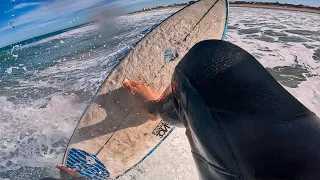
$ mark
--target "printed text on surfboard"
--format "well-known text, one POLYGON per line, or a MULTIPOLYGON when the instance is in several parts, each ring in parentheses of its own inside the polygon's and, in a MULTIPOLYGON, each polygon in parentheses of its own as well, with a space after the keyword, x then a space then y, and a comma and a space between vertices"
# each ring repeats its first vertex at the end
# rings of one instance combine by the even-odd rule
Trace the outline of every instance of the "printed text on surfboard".
POLYGON ((152 133, 154 135, 161 138, 164 137, 171 128, 171 127, 168 123, 161 121, 158 125, 154 130, 152 133))

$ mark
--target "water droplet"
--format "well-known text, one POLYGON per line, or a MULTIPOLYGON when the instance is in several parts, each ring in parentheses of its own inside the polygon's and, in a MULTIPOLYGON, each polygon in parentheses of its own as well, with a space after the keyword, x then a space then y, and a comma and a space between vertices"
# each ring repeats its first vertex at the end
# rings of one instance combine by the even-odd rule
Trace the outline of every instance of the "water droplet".
POLYGON ((15 25, 11 22, 10 22, 7 24, 11 27, 9 28, 15 28, 15 25))
POLYGON ((91 158, 93 157, 87 156, 86 157, 87 164, 92 165, 96 163, 95 159, 91 158))

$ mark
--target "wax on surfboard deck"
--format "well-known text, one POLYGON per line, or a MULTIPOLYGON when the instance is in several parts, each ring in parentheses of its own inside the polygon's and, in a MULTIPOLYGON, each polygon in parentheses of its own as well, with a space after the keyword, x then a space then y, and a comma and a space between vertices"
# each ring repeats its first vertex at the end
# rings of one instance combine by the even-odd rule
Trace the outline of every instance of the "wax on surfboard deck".
MULTIPOLYGON (((164 21, 149 33, 140 41, 136 45, 121 61, 114 70, 108 77, 84 113, 69 143, 63 162, 67 166, 75 169, 74 165, 81 166, 81 162, 76 160, 78 155, 84 161, 89 159, 91 163, 93 162, 100 161, 105 171, 104 179, 115 178, 121 175, 140 162, 154 150, 167 136, 174 129, 170 125, 160 120, 154 121, 149 121, 148 116, 141 107, 139 103, 127 89, 122 86, 123 80, 127 79, 140 81, 149 85, 156 93, 159 97, 170 82, 175 67, 186 53, 197 43, 203 40, 210 39, 222 39, 226 29, 228 8, 228 2, 225 0, 202 0, 186 7, 176 13, 164 21), (176 51, 178 56, 172 61, 165 61, 164 53, 169 50, 176 51)), ((77 172, 84 174, 82 170, 77 172)), ((87 173, 87 178, 91 178, 87 173)))

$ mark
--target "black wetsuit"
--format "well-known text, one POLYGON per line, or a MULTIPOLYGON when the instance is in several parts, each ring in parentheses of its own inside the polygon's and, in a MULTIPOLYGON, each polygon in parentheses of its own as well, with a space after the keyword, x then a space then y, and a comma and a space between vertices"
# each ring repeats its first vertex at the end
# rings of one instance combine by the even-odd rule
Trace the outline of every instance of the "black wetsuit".
POLYGON ((209 40, 198 43, 191 49, 176 67, 172 80, 172 87, 173 93, 165 99, 157 110, 165 120, 177 125, 184 125, 191 146, 191 150, 200 174, 201 179, 244 179, 248 180, 295 179, 320 179, 320 122, 318 117, 297 100, 278 83, 254 57, 239 47, 227 42, 215 40, 209 40))

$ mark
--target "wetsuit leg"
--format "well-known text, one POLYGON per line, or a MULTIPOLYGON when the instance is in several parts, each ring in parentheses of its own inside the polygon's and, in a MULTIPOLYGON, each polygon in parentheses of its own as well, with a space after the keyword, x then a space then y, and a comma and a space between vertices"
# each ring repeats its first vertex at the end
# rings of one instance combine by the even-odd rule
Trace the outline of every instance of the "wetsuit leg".
POLYGON ((320 179, 320 121, 318 117, 298 101, 279 84, 252 55, 239 47, 228 42, 213 40, 209 40, 198 43, 191 49, 176 67, 172 81, 173 97, 171 97, 177 114, 185 127, 195 161, 202 179, 320 179))

